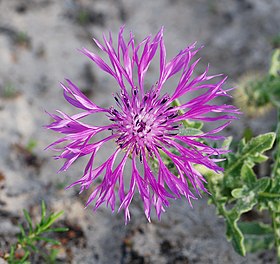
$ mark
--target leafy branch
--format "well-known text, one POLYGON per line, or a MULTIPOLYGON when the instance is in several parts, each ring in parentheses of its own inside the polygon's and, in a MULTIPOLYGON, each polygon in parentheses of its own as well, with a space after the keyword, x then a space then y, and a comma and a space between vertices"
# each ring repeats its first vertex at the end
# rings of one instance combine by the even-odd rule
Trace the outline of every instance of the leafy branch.
MULTIPOLYGON (((36 254, 40 254, 44 256, 42 252, 39 252, 41 248, 39 242, 43 242, 45 248, 46 244, 55 245, 60 245, 60 242, 58 240, 48 237, 47 234, 54 232, 63 232, 68 231, 68 228, 63 227, 53 228, 52 226, 55 222, 64 212, 52 213, 47 217, 46 210, 46 206, 44 201, 42 201, 41 208, 41 219, 39 223, 35 224, 32 221, 30 214, 24 209, 23 211, 25 219, 28 225, 28 230, 25 230, 22 225, 19 225, 20 230, 20 234, 18 236, 18 240, 15 244, 11 246, 9 253, 5 254, 4 258, 10 263, 15 264, 25 264, 32 263, 27 260, 30 258, 32 252, 36 254), (23 252, 22 256, 19 258, 16 257, 16 250, 22 250, 23 252)), ((55 259, 57 252, 58 251, 52 250, 49 253, 50 256, 55 259)))
MULTIPOLYGON (((205 176, 208 182, 207 187, 211 195, 209 199, 209 203, 213 204, 216 208, 218 215, 224 218, 226 226, 226 235, 228 240, 231 241, 236 252, 243 256, 248 252, 255 252, 259 250, 276 249, 278 263, 280 264, 280 157, 280 49, 276 49, 272 55, 271 66, 268 75, 259 80, 253 80, 245 87, 246 99, 245 104, 250 107, 249 111, 258 112, 258 107, 262 107, 266 104, 276 107, 278 114, 277 126, 276 133, 272 132, 252 137, 245 136, 239 143, 236 149, 231 144, 232 138, 228 138, 223 142, 223 147, 233 151, 224 155, 225 160, 219 164, 224 169, 223 173, 218 174, 202 165, 195 165, 196 169, 205 176), (242 215, 253 210, 258 211, 260 216, 263 209, 268 212, 270 219, 270 223, 264 223, 261 218, 254 221, 245 221, 242 215), (257 170, 256 166, 269 160, 271 166, 264 176, 256 175, 257 170), (266 156, 264 153, 268 151, 274 155, 266 156)), ((189 122, 184 122, 184 128, 179 132, 185 135, 194 135, 202 133, 201 129, 202 125, 189 122)), ((178 101, 175 101, 174 106, 180 105, 178 101)), ((166 158, 166 162, 170 161, 166 158)))

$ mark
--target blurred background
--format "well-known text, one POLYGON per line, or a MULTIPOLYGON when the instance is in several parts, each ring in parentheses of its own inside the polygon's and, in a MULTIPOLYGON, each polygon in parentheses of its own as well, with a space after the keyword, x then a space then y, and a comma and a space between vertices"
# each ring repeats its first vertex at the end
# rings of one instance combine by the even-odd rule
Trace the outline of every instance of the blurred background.
MULTIPOLYGON (((104 207, 93 213, 91 208, 84 210, 84 204, 90 192, 78 195, 78 189, 64 190, 66 186, 79 177, 86 161, 81 161, 66 173, 56 174, 62 163, 53 161, 51 152, 43 149, 58 137, 42 127, 51 121, 44 111, 54 112, 57 108, 71 115, 78 112, 64 101, 59 82, 69 78, 80 87, 83 92, 97 104, 108 107, 112 104, 111 94, 117 89, 116 83, 101 71, 87 58, 78 52, 79 48, 86 47, 93 51, 98 52, 92 38, 102 39, 102 34, 111 31, 115 37, 121 25, 126 25, 126 37, 131 29, 139 42, 149 34, 156 34, 163 25, 165 29, 165 42, 169 59, 187 45, 197 41, 198 46, 204 46, 199 55, 202 59, 198 71, 210 64, 210 73, 223 73, 229 76, 228 86, 236 85, 239 79, 251 72, 267 72, 273 47, 280 44, 280 0, 274 0, 80 0, 0 0, 0 256, 16 239, 16 235, 19 231, 17 226, 22 220, 22 209, 27 208, 35 219, 40 212, 40 200, 45 200, 48 207, 53 211, 62 210, 66 211, 60 223, 70 228, 70 232, 61 237, 62 244, 59 248, 58 263, 222 263, 274 263, 273 254, 269 252, 253 255, 243 258, 237 255, 225 238, 225 228, 222 220, 217 218, 213 207, 206 204, 206 197, 193 203, 193 210, 185 200, 173 202, 160 222, 154 217, 152 223, 147 223, 140 202, 136 199, 131 205, 132 221, 125 227, 122 213, 114 214, 104 207)), ((257 121, 254 117, 243 117, 231 127, 231 132, 239 137, 248 126, 255 133, 271 131, 275 121, 275 113, 271 111, 257 121)), ((155 66, 150 72, 148 81, 152 84, 158 73, 155 66)), ((99 155, 98 163, 104 159, 99 155)))

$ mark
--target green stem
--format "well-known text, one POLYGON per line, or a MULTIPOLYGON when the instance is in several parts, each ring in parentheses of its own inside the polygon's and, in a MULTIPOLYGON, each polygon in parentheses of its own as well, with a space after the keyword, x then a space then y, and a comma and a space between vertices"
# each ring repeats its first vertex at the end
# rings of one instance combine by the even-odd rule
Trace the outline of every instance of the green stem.
POLYGON ((258 194, 258 196, 268 198, 280 198, 280 193, 274 193, 262 192, 258 194))
MULTIPOLYGON (((276 186, 278 185, 278 181, 280 181, 280 174, 278 170, 280 169, 280 108, 277 109, 278 113, 278 118, 277 123, 278 121, 276 132, 276 148, 275 161, 273 167, 271 177, 272 175, 272 183, 275 187, 276 186)), ((272 219, 272 224, 274 232, 275 240, 275 244, 277 256, 277 263, 280 264, 280 212, 275 212, 277 211, 270 210, 271 215, 272 219)))
MULTIPOLYGON (((275 178, 277 177, 277 171, 280 167, 280 108, 277 109, 278 118, 277 122, 276 137, 276 155, 274 165, 272 171, 272 177, 275 178)), ((280 176, 278 173, 278 177, 280 176)))

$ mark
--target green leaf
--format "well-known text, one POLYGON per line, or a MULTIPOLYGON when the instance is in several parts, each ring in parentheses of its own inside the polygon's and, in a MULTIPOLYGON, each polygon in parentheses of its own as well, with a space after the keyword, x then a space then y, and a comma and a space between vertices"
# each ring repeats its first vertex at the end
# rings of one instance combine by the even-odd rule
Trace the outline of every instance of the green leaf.
POLYGON ((273 233, 273 229, 270 225, 259 222, 254 221, 250 222, 243 222, 245 221, 241 222, 238 225, 241 231, 246 235, 260 235, 271 234, 273 233))
POLYGON ((242 233, 237 224, 238 221, 243 213, 250 211, 257 203, 257 193, 262 190, 266 188, 268 184, 266 179, 259 179, 255 184, 253 189, 249 190, 245 187, 240 191, 241 195, 240 194, 240 199, 238 199, 236 204, 230 211, 225 213, 226 217, 227 231, 227 238, 232 241, 233 246, 237 253, 245 257, 246 252, 246 248, 244 242, 244 237, 242 233))
POLYGON ((22 225, 20 223, 19 226, 21 232, 21 236, 22 238, 26 237, 26 234, 24 229, 22 225))
POLYGON ((26 264, 31 262, 26 261, 30 254, 30 252, 29 251, 25 251, 25 254, 24 255, 20 260, 21 263, 25 263, 26 264))
POLYGON ((247 185, 243 185, 243 187, 234 189, 232 192, 233 197, 238 198, 238 199, 234 208, 237 207, 236 210, 239 211, 245 212, 248 210, 245 208, 253 206, 251 205, 252 201, 255 205, 258 201, 257 199, 260 194, 261 194, 266 190, 270 183, 271 179, 266 177, 259 179, 254 182, 250 183, 247 185))
POLYGON ((243 151, 242 149, 241 158, 244 160, 248 159, 246 158, 251 158, 257 156, 267 150, 271 149, 275 140, 275 133, 271 132, 269 133, 263 134, 251 139, 244 147, 243 151))
POLYGON ((30 232, 34 232, 33 231, 32 221, 30 215, 27 211, 28 210, 23 209, 24 215, 27 221, 29 226, 30 232))
POLYGON ((246 249, 244 245, 244 238, 242 233, 239 228, 237 224, 237 220, 238 218, 233 216, 232 214, 225 214, 226 222, 226 235, 228 240, 233 242, 232 243, 232 244, 236 252, 242 256, 245 256, 246 254, 246 249))
POLYGON ((64 232, 69 231, 69 228, 65 227, 61 227, 57 228, 51 228, 45 231, 46 232, 64 232))
POLYGON ((241 169, 241 178, 244 182, 246 184, 249 186, 253 186, 251 185, 257 181, 257 180, 256 176, 251 166, 248 165, 248 163, 244 163, 241 169))
POLYGON ((238 152, 235 157, 230 160, 229 161, 226 167, 224 174, 225 185, 229 188, 234 188, 242 184, 239 177, 241 173, 241 169, 243 165, 246 161, 252 165, 256 162, 259 162, 263 160, 263 157, 259 155, 267 150, 271 149, 275 140, 275 133, 266 133, 268 134, 263 134, 251 139, 246 145, 244 139, 240 143, 238 152))
POLYGON ((195 136, 203 133, 200 129, 192 128, 186 128, 182 127, 184 128, 180 128, 179 133, 180 135, 187 136, 195 136))
MULTIPOLYGON (((30 248, 35 252, 37 252, 35 253, 39 252, 39 249, 33 244, 36 242, 32 241, 30 241, 30 240, 26 242, 26 245, 30 248)), ((33 239, 35 239, 34 237, 33 239)))
POLYGON ((13 244, 10 249, 9 258, 8 260, 11 262, 14 260, 15 248, 15 247, 13 244))
POLYGON ((60 245, 60 242, 54 239, 45 237, 38 236, 34 239, 37 240, 44 241, 53 245, 60 245))
POLYGON ((270 69, 269 72, 270 75, 275 77, 279 77, 280 73, 279 75, 280 69, 280 50, 279 48, 275 50, 272 56, 270 69))
POLYGON ((237 199, 243 197, 244 196, 243 192, 243 188, 237 188, 233 190, 232 189, 231 193, 233 197, 237 199))
POLYGON ((227 231, 227 238, 232 241, 233 246, 238 253, 243 256, 246 254, 246 248, 243 235, 237 224, 238 221, 243 213, 247 212, 253 209, 253 208, 258 202, 258 194, 264 191, 268 186, 270 182, 270 178, 263 178, 256 180, 254 173, 248 165, 244 164, 243 167, 243 180, 248 181, 248 185, 245 185, 241 188, 234 189, 232 192, 233 197, 237 199, 236 203, 230 211, 224 212, 224 215, 226 215, 227 231), (253 182, 249 182, 251 178, 255 180, 253 182))
POLYGON ((244 244, 247 252, 255 252, 259 250, 263 250, 270 249, 274 246, 274 236, 272 227, 269 225, 258 222, 239 222, 238 225, 241 231, 244 235, 244 244))
POLYGON ((204 124, 202 123, 204 122, 198 121, 188 121, 188 125, 191 129, 192 128, 200 130, 202 129, 204 124))
POLYGON ((232 142, 232 138, 233 140, 232 136, 230 136, 226 138, 222 144, 222 149, 227 150, 229 150, 229 148, 232 142))
POLYGON ((245 140, 245 142, 247 142, 252 139, 253 135, 253 132, 251 128, 249 127, 247 127, 244 129, 243 136, 245 140))
POLYGON ((42 200, 41 207, 41 223, 43 223, 45 219, 46 215, 46 206, 44 200, 42 200))
POLYGON ((269 209, 270 210, 273 212, 275 212, 280 213, 280 191, 279 193, 280 187, 280 181, 278 177, 276 177, 270 179, 270 184, 268 188, 259 194, 259 198, 258 205, 259 210, 269 209))
POLYGON ((62 214, 63 216, 64 211, 61 211, 57 213, 52 213, 46 220, 43 226, 42 227, 42 231, 44 231, 48 229, 62 214))
MULTIPOLYGON (((200 129, 198 130, 202 129, 203 125, 203 122, 199 121, 195 121, 183 120, 182 122, 185 128, 189 128, 200 129)), ((172 106, 174 107, 179 106, 181 105, 178 99, 176 99, 172 102, 172 106)), ((184 111, 180 109, 178 111, 180 115, 183 115, 184 113, 184 111)))

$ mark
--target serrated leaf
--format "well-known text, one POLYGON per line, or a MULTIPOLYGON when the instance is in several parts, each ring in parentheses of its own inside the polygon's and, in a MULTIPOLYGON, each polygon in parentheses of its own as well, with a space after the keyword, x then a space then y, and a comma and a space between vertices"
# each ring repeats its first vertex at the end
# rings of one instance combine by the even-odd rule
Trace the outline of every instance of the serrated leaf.
POLYGON ((280 49, 276 49, 273 54, 272 56, 270 70, 269 69, 269 74, 274 77, 279 77, 280 67, 280 49))
POLYGON ((232 142, 233 138, 234 137, 230 136, 228 137, 223 141, 222 145, 222 149, 227 150, 229 150, 229 148, 232 142))
POLYGON ((265 155, 258 153, 256 155, 255 154, 253 159, 255 163, 262 163, 268 160, 268 157, 265 155))
POLYGON ((273 232, 273 227, 272 229, 271 225, 265 224, 261 222, 251 221, 253 222, 243 222, 245 221, 238 223, 238 225, 240 229, 242 232, 243 233, 247 235, 253 234, 254 235, 259 235, 272 234, 273 232))
POLYGON ((226 218, 226 229, 227 227, 226 235, 228 240, 231 241, 234 248, 236 252, 242 256, 245 256, 246 254, 246 249, 244 245, 244 237, 237 224, 237 220, 236 218, 231 216, 232 215, 227 215, 226 218))
POLYGON ((226 212, 227 230, 227 236, 232 242, 235 249, 240 255, 244 256, 246 252, 246 247, 245 247, 243 234, 237 225, 237 223, 243 213, 250 211, 257 204, 258 200, 258 193, 264 191, 270 183, 270 178, 261 178, 254 183, 250 188, 246 185, 241 188, 232 191, 233 195, 239 198, 234 206, 228 213, 225 211, 224 216, 226 212))
POLYGON ((242 138, 239 143, 238 145, 238 149, 237 152, 240 153, 241 153, 246 145, 246 141, 245 138, 242 138))
POLYGON ((231 193, 233 197, 237 199, 243 197, 244 196, 243 192, 243 188, 236 188, 232 190, 231 193))
POLYGON ((275 133, 271 132, 269 133, 263 134, 251 139, 246 145, 243 150, 242 154, 245 155, 246 155, 246 157, 250 156, 250 154, 262 153, 267 150, 271 149, 275 140, 275 133))
POLYGON ((243 192, 241 198, 238 199, 236 204, 232 210, 234 210, 237 214, 238 220, 242 213, 244 213, 250 211, 257 203, 257 199, 256 194, 254 191, 250 190, 251 191, 245 190, 243 188, 243 192))
POLYGON ((244 163, 241 169, 241 178, 244 182, 246 184, 249 186, 253 186, 251 185, 257 181, 257 180, 256 176, 252 168, 247 164, 249 163, 244 163))
POLYGON ((244 162, 251 163, 251 167, 255 163, 259 161, 260 154, 267 150, 271 149, 275 140, 275 133, 266 133, 268 134, 263 134, 251 139, 246 145, 244 140, 242 140, 239 147, 239 152, 235 155, 235 159, 232 159, 230 163, 229 162, 224 172, 225 178, 225 184, 227 187, 232 189, 238 187, 241 183, 239 177, 241 173, 241 169, 244 163, 244 162))
POLYGON ((274 245, 274 236, 272 226, 257 222, 241 222, 239 223, 238 224, 239 228, 244 235, 244 244, 247 252, 255 252, 259 250, 271 249, 274 245))
POLYGON ((271 183, 267 189, 261 193, 260 193, 258 205, 260 211, 261 210, 268 209, 274 212, 280 212, 280 191, 279 193, 280 187, 280 183, 278 180, 278 178, 273 178, 269 180, 271 180, 271 183))
POLYGON ((245 142, 247 142, 252 139, 253 135, 253 132, 251 128, 249 127, 247 127, 244 129, 243 136, 245 140, 245 142))
POLYGON ((270 183, 271 179, 266 177, 264 177, 262 178, 255 181, 256 182, 249 183, 249 187, 248 185, 243 185, 243 187, 234 189, 232 192, 233 197, 241 199, 240 201, 237 201, 237 205, 239 203, 242 203, 241 207, 242 209, 242 206, 247 206, 246 204, 251 202, 251 200, 256 199, 260 193, 264 192, 266 190, 270 183))

